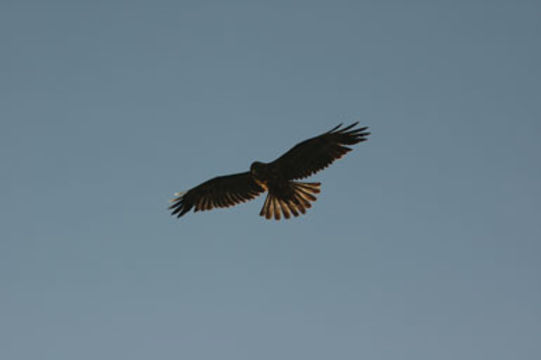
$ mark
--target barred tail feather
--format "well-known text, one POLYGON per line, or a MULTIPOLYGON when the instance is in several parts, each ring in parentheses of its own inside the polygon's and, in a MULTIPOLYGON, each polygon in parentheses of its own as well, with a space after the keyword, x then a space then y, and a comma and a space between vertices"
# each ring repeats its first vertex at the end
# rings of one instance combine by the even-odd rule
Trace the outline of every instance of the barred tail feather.
POLYGON ((282 214, 285 219, 289 219, 292 215, 295 217, 299 216, 299 213, 304 214, 306 213, 306 209, 311 207, 311 202, 318 200, 314 194, 320 193, 320 183, 292 182, 289 183, 292 191, 292 195, 286 199, 279 197, 270 190, 266 198, 259 216, 263 216, 267 219, 281 220, 282 214))

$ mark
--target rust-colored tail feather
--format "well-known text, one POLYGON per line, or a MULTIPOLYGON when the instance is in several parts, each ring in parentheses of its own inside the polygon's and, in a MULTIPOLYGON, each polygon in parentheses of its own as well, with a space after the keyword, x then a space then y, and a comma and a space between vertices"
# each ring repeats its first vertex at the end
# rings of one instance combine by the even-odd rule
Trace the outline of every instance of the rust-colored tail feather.
POLYGON ((320 193, 320 183, 315 183, 295 182, 291 181, 289 184, 294 193, 290 198, 286 199, 280 198, 269 189, 269 192, 266 198, 259 216, 263 216, 267 219, 281 220, 282 213, 285 219, 289 219, 292 213, 296 217, 300 214, 306 214, 306 209, 311 207, 311 202, 318 200, 314 194, 320 193))

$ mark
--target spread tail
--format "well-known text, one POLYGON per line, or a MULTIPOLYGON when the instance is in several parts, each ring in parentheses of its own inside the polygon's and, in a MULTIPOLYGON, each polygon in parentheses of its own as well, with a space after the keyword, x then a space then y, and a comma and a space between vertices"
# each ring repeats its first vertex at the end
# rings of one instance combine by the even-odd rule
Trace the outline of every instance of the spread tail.
POLYGON ((267 220, 273 217, 277 220, 281 220, 281 214, 283 214, 284 218, 289 219, 292 213, 296 218, 300 213, 304 214, 306 213, 306 209, 311 207, 311 203, 317 200, 316 196, 313 195, 320 192, 320 182, 313 183, 297 182, 290 181, 288 184, 290 188, 290 194, 287 198, 279 197, 270 190, 270 189, 260 213, 260 216, 264 216, 267 220))

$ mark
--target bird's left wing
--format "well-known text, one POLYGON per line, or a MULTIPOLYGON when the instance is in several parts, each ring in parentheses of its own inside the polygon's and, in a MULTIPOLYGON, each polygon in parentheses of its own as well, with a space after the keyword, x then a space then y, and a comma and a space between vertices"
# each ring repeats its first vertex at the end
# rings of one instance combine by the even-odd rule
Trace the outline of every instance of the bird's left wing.
POLYGON ((228 207, 253 199, 265 190, 255 182, 249 172, 235 174, 216 177, 197 186, 184 193, 179 193, 177 197, 172 200, 172 205, 168 208, 172 210, 172 214, 181 217, 187 212, 194 208, 194 212, 209 210, 215 207, 228 207))
POLYGON ((278 169, 284 175, 286 179, 301 179, 309 176, 325 168, 348 152, 352 150, 348 145, 353 145, 366 140, 366 137, 370 134, 365 127, 356 128, 357 122, 341 129, 341 124, 327 132, 299 143, 283 155, 270 164, 278 169))

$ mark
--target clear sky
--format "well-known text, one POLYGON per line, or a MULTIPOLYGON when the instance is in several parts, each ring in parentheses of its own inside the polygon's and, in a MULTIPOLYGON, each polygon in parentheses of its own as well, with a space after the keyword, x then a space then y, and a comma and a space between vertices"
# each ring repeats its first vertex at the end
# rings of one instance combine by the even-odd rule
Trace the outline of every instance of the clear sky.
POLYGON ((58 1, 3 0, 0 5, 0 223, 0 358, 8 360, 165 359, 311 359, 432 360, 461 359, 541 359, 541 3, 537 1, 58 1), (253 160, 270 161, 301 140, 321 133, 342 122, 369 125, 373 135, 344 158, 310 180, 322 182, 322 194, 307 215, 288 221, 267 221, 258 216, 264 197, 231 209, 186 215, 178 221, 166 211, 170 196, 217 175, 245 171, 253 160))

